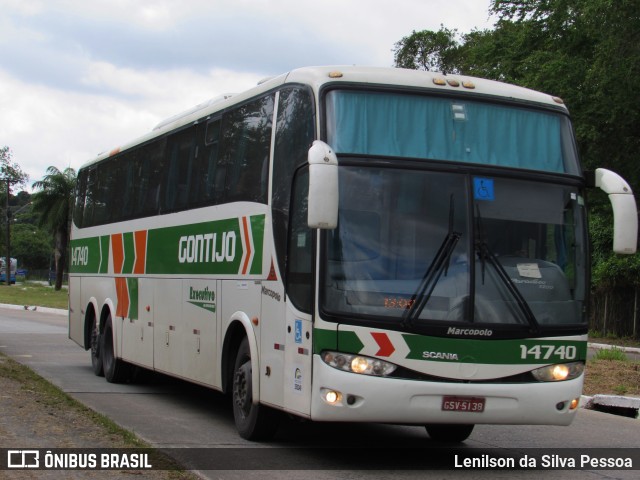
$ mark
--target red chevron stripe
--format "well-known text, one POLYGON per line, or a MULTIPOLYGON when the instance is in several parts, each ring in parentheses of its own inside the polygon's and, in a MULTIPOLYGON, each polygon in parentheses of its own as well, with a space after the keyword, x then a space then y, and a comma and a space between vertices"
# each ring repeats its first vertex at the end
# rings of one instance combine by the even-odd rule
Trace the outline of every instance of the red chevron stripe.
POLYGON ((244 234, 246 254, 244 263, 242 269, 242 273, 243 275, 247 273, 252 252, 251 248, 251 244, 249 234, 247 217, 242 217, 242 222, 244 234))
POLYGON ((391 342, 387 334, 379 332, 371 332, 372 336, 380 348, 376 354, 378 356, 382 356, 387 357, 391 355, 395 350, 395 348, 391 342))

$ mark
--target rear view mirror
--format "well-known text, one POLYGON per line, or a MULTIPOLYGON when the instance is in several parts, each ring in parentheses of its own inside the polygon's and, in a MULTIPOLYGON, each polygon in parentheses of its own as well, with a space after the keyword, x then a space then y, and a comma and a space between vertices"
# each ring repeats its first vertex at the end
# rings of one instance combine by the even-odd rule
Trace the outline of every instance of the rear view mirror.
POLYGON ((609 170, 602 168, 595 169, 595 186, 598 187, 608 194, 612 206, 614 218, 613 245, 613 249, 615 253, 626 254, 632 254, 636 253, 637 245, 638 221, 637 208, 633 193, 628 183, 618 174, 609 170))
POLYGON ((332 229, 337 228, 338 218, 338 202, 339 198, 338 181, 338 163, 337 158, 331 147, 322 141, 316 140, 308 151, 309 174, 308 220, 309 228, 332 229))

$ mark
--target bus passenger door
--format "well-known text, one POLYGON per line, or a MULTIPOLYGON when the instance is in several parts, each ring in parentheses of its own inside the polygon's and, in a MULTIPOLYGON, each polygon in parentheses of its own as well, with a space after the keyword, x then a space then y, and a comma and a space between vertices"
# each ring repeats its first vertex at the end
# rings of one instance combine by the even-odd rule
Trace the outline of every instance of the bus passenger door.
POLYGON ((312 358, 312 323, 309 315, 301 314, 290 308, 286 309, 286 336, 284 382, 284 392, 285 410, 310 418, 312 358))
POLYGON ((262 304, 262 309, 260 344, 261 356, 260 401, 280 408, 284 407, 284 399, 283 384, 284 380, 285 332, 286 327, 285 323, 286 307, 283 284, 276 278, 277 274, 272 266, 272 272, 269 276, 269 280, 263 281, 261 286, 262 304))
POLYGON ((312 329, 313 291, 313 231, 307 225, 307 201, 309 186, 308 170, 303 170, 295 176, 293 187, 288 234, 288 246, 286 272, 287 297, 286 320, 286 339, 284 381, 284 391, 285 409, 306 417, 310 417, 312 357, 312 329))

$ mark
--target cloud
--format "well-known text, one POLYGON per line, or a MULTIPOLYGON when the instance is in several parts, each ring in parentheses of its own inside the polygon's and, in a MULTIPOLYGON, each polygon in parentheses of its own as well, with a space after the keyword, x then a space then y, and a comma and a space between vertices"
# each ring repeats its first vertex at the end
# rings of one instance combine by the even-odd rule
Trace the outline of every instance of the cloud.
POLYGON ((15 161, 29 174, 31 182, 40 179, 49 165, 77 168, 97 155, 149 132, 160 121, 218 94, 244 90, 256 84, 259 79, 257 75, 239 74, 224 70, 212 70, 206 76, 178 71, 141 73, 101 63, 92 65, 90 81, 96 89, 106 86, 108 91, 118 91, 121 95, 104 95, 96 93, 64 91, 42 85, 27 84, 0 71, 0 131, 0 144, 4 145, 3 140, 9 138, 15 161))
POLYGON ((413 30, 438 29, 441 24, 464 31, 483 26, 489 1, 398 0, 390 4, 387 0, 323 0, 123 0, 0 0, 0 146, 9 145, 14 153, 14 158, 31 177, 31 181, 40 179, 49 165, 77 168, 100 152, 125 143, 148 131, 161 120, 220 94, 246 90, 262 78, 307 65, 346 64, 392 66, 394 44, 413 30))

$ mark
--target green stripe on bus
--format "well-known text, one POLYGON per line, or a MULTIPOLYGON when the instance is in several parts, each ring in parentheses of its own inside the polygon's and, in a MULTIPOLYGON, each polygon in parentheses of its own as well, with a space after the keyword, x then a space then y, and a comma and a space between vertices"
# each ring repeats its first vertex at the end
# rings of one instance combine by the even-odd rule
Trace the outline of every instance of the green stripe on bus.
MULTIPOLYGON (((238 275, 241 271, 241 263, 246 250, 243 244, 242 217, 148 230, 146 260, 146 274, 211 274, 238 275)), ((75 240, 71 241, 71 256, 70 273, 108 273, 109 263, 110 235, 75 240)), ((251 238, 243 239, 251 246, 253 255, 246 274, 255 275, 263 274, 263 257, 265 222, 265 214, 248 217, 251 238)), ((136 256, 134 232, 124 232, 123 236, 124 258, 122 274, 133 274, 136 256)))
POLYGON ((148 240, 146 270, 148 274, 238 274, 243 251, 239 223, 237 218, 166 228, 148 230, 148 240))
POLYGON ((134 320, 139 318, 138 303, 138 278, 131 277, 127 279, 127 286, 129 297, 129 318, 134 320))
POLYGON ((361 341, 356 333, 351 331, 338 331, 338 346, 339 350, 344 352, 359 353, 364 347, 364 343, 361 341))
POLYGON ((253 275, 258 275, 262 273, 263 253, 263 245, 264 235, 265 219, 265 215, 258 215, 250 217, 250 218, 255 254, 249 273, 253 275))
POLYGON ((586 360, 587 344, 583 341, 527 339, 493 340, 461 339, 433 337, 405 334, 401 335, 410 349, 407 359, 462 363, 501 364, 546 364, 576 360, 579 361, 586 360))
POLYGON ((124 258, 124 262, 122 270, 122 274, 129 274, 133 272, 133 268, 135 259, 135 248, 133 232, 128 232, 123 234, 124 258))
POLYGON ((98 273, 103 274, 108 273, 109 261, 110 235, 105 235, 100 237, 100 261, 98 273))
MULTIPOLYGON (((414 360, 459 363, 500 364, 542 364, 561 363, 571 361, 585 361, 587 352, 586 341, 574 340, 515 339, 503 340, 486 340, 433 337, 409 334, 401 334, 410 351, 404 358, 414 360)), ((347 353, 360 354, 366 346, 355 331, 338 331, 323 329, 314 329, 314 353, 318 354, 324 350, 337 350, 347 353)), ((397 351, 399 345, 395 345, 397 351)))
POLYGON ((70 247, 71 257, 69 269, 71 273, 97 273, 100 266, 101 257, 100 254, 99 237, 91 237, 93 238, 80 239, 71 241, 70 247))
POLYGON ((325 350, 337 350, 337 332, 334 330, 330 330, 315 328, 313 335, 313 349, 314 353, 318 354, 325 350))
POLYGON ((324 329, 314 329, 314 336, 313 343, 314 353, 318 354, 325 350, 338 350, 347 353, 359 353, 365 346, 354 331, 340 331, 324 329))

